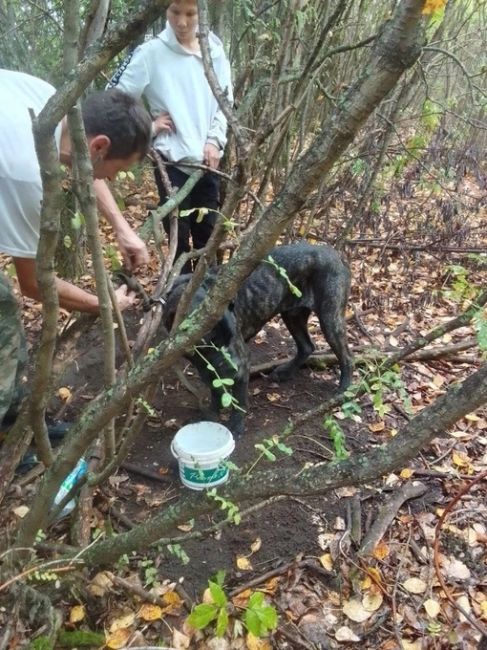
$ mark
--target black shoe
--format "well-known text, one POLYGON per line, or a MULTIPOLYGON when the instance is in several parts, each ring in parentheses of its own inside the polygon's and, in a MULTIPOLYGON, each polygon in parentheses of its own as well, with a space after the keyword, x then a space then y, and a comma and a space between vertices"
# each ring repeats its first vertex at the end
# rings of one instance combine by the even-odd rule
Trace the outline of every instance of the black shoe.
POLYGON ((72 425, 72 423, 58 420, 54 420, 47 418, 46 419, 47 428, 49 440, 53 443, 62 441, 72 425))
POLYGON ((15 470, 15 474, 19 476, 23 475, 27 473, 33 469, 39 462, 39 461, 35 452, 33 449, 29 449, 24 455, 19 464, 15 470))
MULTIPOLYGON (((54 447, 60 444, 71 427, 71 423, 46 419, 49 440, 54 447)), ((34 468, 39 462, 34 448, 31 447, 24 455, 15 471, 16 475, 21 475, 25 474, 34 468)))

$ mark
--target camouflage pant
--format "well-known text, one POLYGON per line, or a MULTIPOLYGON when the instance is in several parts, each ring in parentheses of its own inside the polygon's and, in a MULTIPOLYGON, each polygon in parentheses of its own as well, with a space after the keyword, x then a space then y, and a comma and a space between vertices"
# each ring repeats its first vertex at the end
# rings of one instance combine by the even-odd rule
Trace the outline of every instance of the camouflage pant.
POLYGON ((12 290, 10 283, 4 274, 0 270, 0 426, 5 416, 5 424, 15 419, 19 405, 25 392, 22 382, 22 378, 27 362, 27 351, 24 334, 20 318, 19 306, 12 290))

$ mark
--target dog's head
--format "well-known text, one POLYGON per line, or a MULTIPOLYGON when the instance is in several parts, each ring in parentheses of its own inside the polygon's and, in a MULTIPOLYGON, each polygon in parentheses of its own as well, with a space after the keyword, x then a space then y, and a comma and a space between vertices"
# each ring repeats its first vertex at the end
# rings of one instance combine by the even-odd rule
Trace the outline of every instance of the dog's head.
MULTIPOLYGON (((237 331, 236 319, 233 310, 233 304, 230 304, 225 310, 221 318, 207 335, 203 337, 204 342, 209 343, 213 343, 218 347, 228 346, 235 335, 237 331)), ((177 277, 172 287, 166 296, 166 302, 163 315, 164 323, 169 332, 172 328, 180 300, 192 277, 192 274, 185 274, 177 277)), ((216 272, 210 272, 205 278, 194 294, 191 303, 191 311, 197 307, 205 298, 208 290, 214 283, 216 279, 216 272)))

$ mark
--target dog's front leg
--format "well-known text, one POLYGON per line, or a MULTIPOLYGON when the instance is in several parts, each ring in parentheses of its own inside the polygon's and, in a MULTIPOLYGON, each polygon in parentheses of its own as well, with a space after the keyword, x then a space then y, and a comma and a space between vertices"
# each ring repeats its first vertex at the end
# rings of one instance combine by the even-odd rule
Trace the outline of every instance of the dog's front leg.
POLYGON ((245 433, 245 420, 248 409, 248 391, 250 367, 250 354, 248 348, 242 339, 242 348, 239 353, 238 370, 234 377, 234 383, 232 392, 233 398, 232 411, 229 421, 229 428, 236 437, 239 437, 245 433))

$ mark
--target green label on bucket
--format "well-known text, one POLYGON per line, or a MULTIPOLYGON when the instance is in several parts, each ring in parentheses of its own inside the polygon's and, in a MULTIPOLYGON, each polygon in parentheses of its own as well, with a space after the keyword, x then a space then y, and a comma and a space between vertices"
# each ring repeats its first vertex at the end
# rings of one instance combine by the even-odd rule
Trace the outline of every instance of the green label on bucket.
POLYGON ((228 473, 228 468, 223 465, 218 467, 204 470, 200 468, 192 468, 185 466, 182 472, 185 479, 190 482, 203 485, 207 484, 211 484, 216 481, 218 481, 225 477, 228 473))

